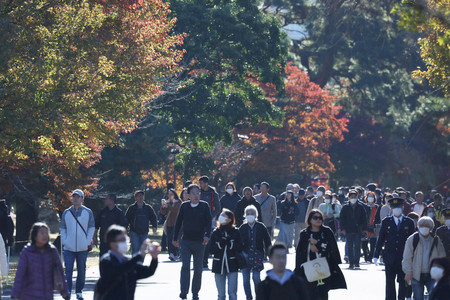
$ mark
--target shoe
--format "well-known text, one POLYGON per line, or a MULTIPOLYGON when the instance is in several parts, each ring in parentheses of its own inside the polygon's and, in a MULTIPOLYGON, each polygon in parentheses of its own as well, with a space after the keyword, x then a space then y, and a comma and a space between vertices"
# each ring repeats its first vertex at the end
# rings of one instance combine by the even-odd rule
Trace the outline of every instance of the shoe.
POLYGON ((77 293, 76 295, 76 299, 79 300, 83 300, 83 297, 81 293, 77 293))
POLYGON ((360 268, 360 266, 361 265, 357 264, 356 263, 355 268, 360 268))
POLYGON ((344 260, 347 264, 349 261, 348 257, 346 256, 345 255, 344 260))
POLYGON ((208 270, 209 268, 207 263, 205 264, 203 264, 203 269, 204 269, 208 270))
POLYGON ((187 299, 187 295, 185 294, 180 293, 179 298, 180 296, 180 299, 186 300, 187 299))
POLYGON ((199 300, 199 298, 198 294, 193 294, 193 296, 192 300, 199 300))
POLYGON ((350 264, 349 269, 354 269, 354 265, 352 264, 350 264))

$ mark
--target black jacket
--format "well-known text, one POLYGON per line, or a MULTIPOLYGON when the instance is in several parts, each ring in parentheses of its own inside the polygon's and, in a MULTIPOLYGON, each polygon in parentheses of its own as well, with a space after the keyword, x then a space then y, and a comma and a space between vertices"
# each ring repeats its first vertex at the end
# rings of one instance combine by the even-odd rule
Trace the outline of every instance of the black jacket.
MULTIPOLYGON (((130 206, 127 210, 125 214, 125 216, 129 225, 129 226, 130 231, 137 232, 135 233, 143 234, 148 233, 148 228, 144 229, 145 228, 136 228, 135 225, 135 217, 138 206, 137 202, 136 202, 130 206)), ((156 214, 152 206, 144 202, 144 208, 146 212, 153 229, 157 229, 158 222, 156 214)))
POLYGON ((0 232, 3 238, 4 242, 6 246, 10 246, 13 244, 14 224, 12 219, 10 215, 9 214, 8 207, 6 204, 6 200, 2 199, 0 199, 0 232))
POLYGON ((128 258, 124 261, 120 262, 116 256, 110 252, 109 252, 102 256, 100 263, 100 278, 97 283, 96 290, 100 294, 105 296, 99 299, 102 300, 133 300, 136 287, 137 280, 149 277, 154 274, 158 264, 157 260, 153 259, 150 266, 142 266, 143 256, 138 255, 131 259, 128 258))
POLYGON ((225 195, 224 194, 220 200, 220 211, 221 211, 225 208, 230 210, 234 213, 236 213, 236 209, 238 201, 241 199, 241 196, 236 192, 231 195, 227 193, 225 195))
POLYGON ((200 189, 200 200, 204 201, 209 204, 210 211, 212 218, 216 217, 220 212, 220 205, 219 196, 217 192, 210 185, 207 191, 200 189))
POLYGON ((179 239, 180 229, 182 232, 181 239, 185 240, 202 242, 205 237, 210 237, 211 233, 212 221, 209 206, 206 202, 200 200, 196 207, 192 207, 190 201, 183 202, 180 207, 176 221, 174 230, 174 234, 173 241, 177 241, 179 239))
POLYGON ((353 208, 350 203, 343 206, 340 215, 340 228, 344 230, 348 233, 360 233, 365 230, 367 230, 367 219, 366 212, 362 204, 357 202, 353 208))
MULTIPOLYGON (((268 249, 271 245, 271 240, 269 234, 265 225, 261 222, 255 221, 256 231, 256 235, 255 239, 256 243, 256 249, 262 253, 268 253, 268 249)), ((243 251, 248 252, 250 248, 250 226, 248 223, 244 223, 239 229, 239 231, 242 241, 243 251)))
POLYGON ((441 279, 438 283, 432 290, 429 296, 429 300, 446 300, 450 299, 450 278, 448 277, 445 279, 441 279))
POLYGON ((441 240, 444 246, 446 253, 446 257, 449 258, 450 258, 450 230, 447 225, 442 225, 444 226, 440 226, 436 231, 436 234, 441 240))
MULTIPOLYGON (((318 287, 316 282, 308 283, 308 285, 311 290, 311 296, 315 295, 315 291, 320 290, 329 291, 327 290, 336 289, 347 288, 345 278, 339 266, 342 262, 336 240, 333 231, 328 227, 322 226, 321 230, 316 234, 320 236, 316 245, 322 257, 326 257, 330 269, 331 275, 330 277, 323 280, 325 284, 318 287)), ((307 251, 310 237, 312 233, 310 227, 308 227, 301 231, 298 245, 296 251, 296 264, 295 273, 300 276, 306 279, 303 268, 300 266, 307 261, 307 251)), ((317 257, 315 253, 310 252, 310 259, 312 260, 317 257)))
POLYGON ((257 220, 261 222, 262 222, 261 206, 260 205, 253 196, 249 200, 245 198, 245 196, 240 200, 239 200, 236 206, 236 214, 235 212, 236 226, 238 227, 242 225, 244 221, 245 217, 244 218, 245 208, 250 205, 254 205, 257 209, 258 213, 258 217, 257 220))
POLYGON ((282 201, 279 205, 281 213, 281 217, 280 218, 284 223, 289 224, 295 223, 295 219, 296 217, 299 213, 299 209, 297 204, 294 200, 289 201, 285 200, 287 201, 282 201))
POLYGON ((268 276, 267 276, 265 280, 259 283, 256 288, 256 300, 307 300, 312 299, 309 295, 307 286, 306 281, 294 274, 282 285, 268 276))
POLYGON ((217 227, 212 234, 210 242, 210 253, 214 255, 213 259, 212 272, 220 274, 227 274, 233 272, 237 272, 239 269, 237 260, 237 256, 240 251, 242 251, 243 247, 238 228, 233 227, 227 230, 222 227, 217 227))

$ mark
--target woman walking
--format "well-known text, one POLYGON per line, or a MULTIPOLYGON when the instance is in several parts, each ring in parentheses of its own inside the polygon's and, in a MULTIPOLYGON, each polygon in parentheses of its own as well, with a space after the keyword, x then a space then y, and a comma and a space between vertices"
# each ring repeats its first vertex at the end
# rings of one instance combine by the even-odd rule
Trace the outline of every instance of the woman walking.
POLYGON ((11 296, 12 299, 29 300, 44 300, 53 299, 53 291, 58 290, 65 299, 69 299, 67 283, 64 274, 60 258, 57 250, 49 241, 49 228, 45 223, 40 222, 33 224, 29 238, 30 241, 21 252, 17 269, 16 276, 11 296))
POLYGON ((182 202, 174 189, 169 189, 168 194, 168 200, 162 199, 161 202, 161 206, 160 211, 166 218, 164 225, 164 231, 166 232, 167 236, 169 254, 169 258, 171 261, 175 261, 179 255, 178 254, 178 249, 172 243, 175 224, 178 213, 182 202))
POLYGON ((213 262, 212 271, 215 275, 215 280, 218 293, 218 300, 225 300, 226 298, 225 287, 228 280, 228 292, 229 300, 237 300, 238 269, 239 271, 238 258, 239 252, 242 251, 242 243, 239 231, 235 226, 235 217, 232 211, 224 208, 218 219, 219 226, 214 231, 211 237, 210 244, 210 253, 214 255, 213 262))
POLYGON ((301 267, 308 259, 313 260, 319 257, 325 257, 329 266, 331 276, 323 280, 323 285, 317 281, 313 282, 308 282, 308 286, 310 293, 311 299, 317 299, 324 300, 328 299, 328 292, 332 289, 336 289, 347 288, 343 274, 339 267, 342 262, 336 240, 331 229, 323 225, 324 218, 322 212, 317 209, 312 209, 308 215, 307 220, 307 225, 308 227, 301 232, 296 254, 296 266, 295 273, 300 276, 306 278, 303 268, 301 267))
POLYGON ((277 242, 284 243, 289 250, 292 246, 292 242, 294 237, 295 221, 296 216, 300 213, 298 207, 296 199, 295 201, 294 193, 289 190, 286 194, 285 199, 280 203, 281 217, 280 230, 278 235, 277 242))

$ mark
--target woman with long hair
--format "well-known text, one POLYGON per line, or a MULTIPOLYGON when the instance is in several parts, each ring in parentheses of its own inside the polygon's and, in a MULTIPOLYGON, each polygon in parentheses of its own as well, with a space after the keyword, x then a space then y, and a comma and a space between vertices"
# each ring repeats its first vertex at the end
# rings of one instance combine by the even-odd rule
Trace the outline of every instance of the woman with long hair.
POLYGON ((50 243, 49 228, 45 223, 39 222, 32 225, 29 237, 29 242, 21 251, 11 298, 23 300, 44 300, 53 299, 53 291, 58 290, 65 299, 69 299, 67 283, 64 274, 60 258, 57 249, 50 243))
POLYGON ((319 257, 325 257, 329 266, 331 276, 323 280, 323 283, 318 281, 312 282, 308 282, 308 288, 310 292, 311 299, 319 299, 321 300, 328 299, 328 290, 335 289, 347 288, 344 276, 339 266, 342 262, 335 237, 331 229, 323 225, 324 216, 321 211, 317 209, 312 209, 307 217, 307 228, 301 232, 296 254, 296 266, 295 273, 300 276, 307 279, 302 266, 308 259, 313 260, 319 257))
POLYGON ((288 249, 292 247, 292 243, 294 236, 295 222, 295 218, 299 213, 299 209, 297 204, 297 200, 296 200, 292 191, 287 191, 284 200, 280 204, 281 218, 280 226, 280 230, 277 238, 277 242, 281 242, 285 244, 288 249))
POLYGON ((169 199, 162 199, 161 204, 160 213, 164 215, 166 218, 164 225, 164 230, 167 235, 168 246, 169 254, 169 258, 171 261, 175 261, 179 255, 178 250, 171 242, 173 240, 173 236, 176 219, 181 205, 181 201, 174 188, 169 189, 167 197, 169 199))

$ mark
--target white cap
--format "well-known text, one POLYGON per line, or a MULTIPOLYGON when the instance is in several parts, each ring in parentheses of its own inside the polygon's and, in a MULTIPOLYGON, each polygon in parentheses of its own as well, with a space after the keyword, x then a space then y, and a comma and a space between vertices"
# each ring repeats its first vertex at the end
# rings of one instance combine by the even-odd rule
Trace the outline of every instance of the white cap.
POLYGON ((72 195, 76 194, 80 196, 82 198, 84 198, 84 194, 82 190, 78 189, 77 189, 73 191, 72 194, 72 195))

